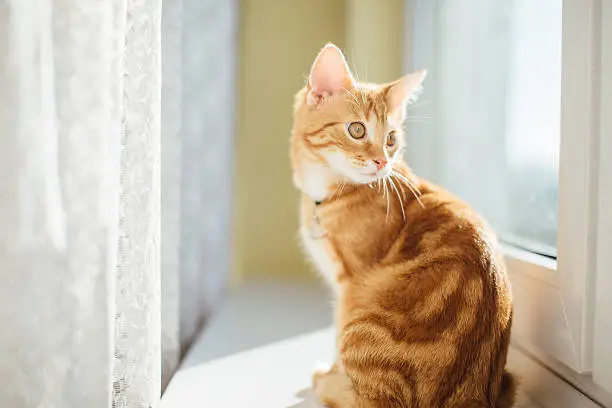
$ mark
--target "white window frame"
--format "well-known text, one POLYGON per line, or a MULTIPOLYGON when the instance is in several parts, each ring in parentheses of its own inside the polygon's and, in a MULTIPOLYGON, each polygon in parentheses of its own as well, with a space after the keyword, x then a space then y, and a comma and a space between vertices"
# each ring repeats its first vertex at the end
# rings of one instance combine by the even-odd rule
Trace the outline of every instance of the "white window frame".
POLYGON ((594 312, 595 312, 593 349, 594 355, 592 371, 594 382, 612 394, 612 354, 610 350, 612 346, 612 2, 606 0, 601 3, 599 11, 601 16, 600 25, 601 34, 600 41, 600 80, 594 84, 595 88, 600 90, 599 98, 600 104, 600 114, 598 118, 600 127, 598 166, 599 166, 598 188, 597 251, 597 263, 594 312))
POLYGON ((595 206, 597 194, 596 146, 598 137, 598 127, 593 118, 593 114, 598 108, 597 93, 593 88, 599 51, 595 48, 597 32, 596 13, 598 0, 565 0, 563 4, 561 124, 559 163, 558 257, 556 264, 522 251, 507 251, 507 260, 515 298, 514 341, 535 354, 547 354, 559 360, 579 373, 587 373, 592 369, 593 297, 595 258, 596 221, 595 206))
MULTIPOLYGON (((506 258, 513 289, 515 308, 513 323, 513 342, 531 355, 554 359, 578 374, 591 375, 594 382, 612 394, 612 353, 608 353, 612 340, 612 199, 612 2, 599 0, 563 0, 561 125, 559 167, 558 257, 556 261, 527 251, 506 247, 506 258)), ((407 20, 406 53, 411 54, 414 35, 411 31, 415 16, 415 7, 436 7, 431 0, 408 0, 406 10, 407 20)), ((411 57, 407 55, 407 68, 412 70, 411 57)), ((436 23, 419 21, 422 26, 436 23)))

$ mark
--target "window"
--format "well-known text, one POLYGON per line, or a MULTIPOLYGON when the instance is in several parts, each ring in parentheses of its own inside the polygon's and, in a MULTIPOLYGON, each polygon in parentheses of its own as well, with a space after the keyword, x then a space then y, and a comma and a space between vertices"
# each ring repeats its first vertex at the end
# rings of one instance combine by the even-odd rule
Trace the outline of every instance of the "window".
POLYGON ((487 217, 505 242, 530 251, 552 257, 556 257, 558 185, 558 163, 561 98, 561 0, 545 0, 536 2, 527 0, 499 3, 477 0, 439 2, 417 2, 416 14, 414 67, 428 67, 429 75, 421 101, 410 114, 416 119, 410 131, 409 145, 431 143, 428 157, 420 157, 420 149, 409 149, 410 160, 418 173, 433 180, 461 196, 487 217), (429 20, 431 24, 417 24, 429 20))
MULTIPOLYGON (((408 139, 408 160, 417 173, 452 191, 474 206, 496 229, 504 247, 514 296, 513 344, 539 361, 555 361, 571 373, 553 370, 573 384, 596 383, 612 394, 612 360, 606 351, 612 331, 612 321, 609 317, 612 255, 608 249, 612 228, 612 187, 610 127, 609 111, 612 98, 612 4, 598 0, 517 0, 510 2, 492 2, 484 0, 408 0, 407 5, 407 69, 427 68, 429 73, 421 99, 409 110, 408 139)), ((594 400, 603 400, 589 393, 594 400)))

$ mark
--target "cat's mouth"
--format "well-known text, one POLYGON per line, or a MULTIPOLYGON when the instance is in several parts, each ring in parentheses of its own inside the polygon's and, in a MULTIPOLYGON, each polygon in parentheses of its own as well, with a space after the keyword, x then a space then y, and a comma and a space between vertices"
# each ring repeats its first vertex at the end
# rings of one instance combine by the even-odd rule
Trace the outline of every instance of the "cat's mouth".
POLYGON ((370 179, 368 182, 376 181, 384 178, 388 175, 388 171, 387 167, 385 167, 379 170, 371 169, 373 170, 364 170, 360 171, 360 174, 365 177, 370 179))

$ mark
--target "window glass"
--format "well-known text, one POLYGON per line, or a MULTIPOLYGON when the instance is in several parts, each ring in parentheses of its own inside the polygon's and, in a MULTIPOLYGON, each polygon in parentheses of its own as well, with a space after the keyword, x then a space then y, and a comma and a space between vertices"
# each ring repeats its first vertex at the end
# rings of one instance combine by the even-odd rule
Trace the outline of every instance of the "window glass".
POLYGON ((558 164, 561 97, 561 0, 517 0, 505 2, 492 2, 488 0, 418 0, 413 2, 412 53, 409 57, 413 68, 426 68, 429 72, 421 99, 409 110, 408 135, 408 160, 417 173, 447 188, 471 204, 487 218, 497 231, 502 241, 547 256, 556 256, 558 191, 558 164))

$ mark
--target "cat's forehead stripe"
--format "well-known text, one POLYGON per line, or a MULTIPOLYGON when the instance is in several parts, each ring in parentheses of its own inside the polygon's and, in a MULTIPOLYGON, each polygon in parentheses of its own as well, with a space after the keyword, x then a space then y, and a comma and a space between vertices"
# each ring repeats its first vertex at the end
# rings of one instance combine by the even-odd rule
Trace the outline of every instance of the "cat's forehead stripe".
POLYGON ((384 96, 384 94, 374 94, 366 95, 366 103, 364 109, 365 116, 369 120, 373 112, 376 119, 379 123, 383 123, 386 121, 387 111, 384 96))
POLYGON ((326 129, 330 127, 335 126, 341 123, 342 122, 333 121, 335 122, 330 122, 326 123, 322 126, 314 130, 305 133, 304 136, 309 137, 320 133, 326 129))

